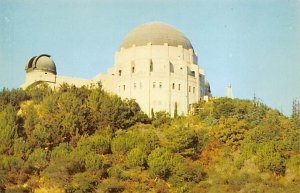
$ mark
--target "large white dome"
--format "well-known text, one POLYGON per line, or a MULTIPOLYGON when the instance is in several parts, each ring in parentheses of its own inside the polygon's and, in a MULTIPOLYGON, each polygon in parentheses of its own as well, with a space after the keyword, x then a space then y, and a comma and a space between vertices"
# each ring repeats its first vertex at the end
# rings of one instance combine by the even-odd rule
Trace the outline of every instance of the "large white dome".
POLYGON ((162 23, 158 22, 149 22, 151 23, 146 23, 136 28, 127 34, 127 35, 120 45, 120 48, 128 48, 132 47, 132 45, 138 46, 142 46, 147 45, 149 42, 153 45, 164 45, 164 43, 166 43, 170 46, 174 46, 176 47, 180 45, 181 45, 186 49, 193 49, 192 45, 189 40, 184 34, 173 27, 167 24, 162 23))

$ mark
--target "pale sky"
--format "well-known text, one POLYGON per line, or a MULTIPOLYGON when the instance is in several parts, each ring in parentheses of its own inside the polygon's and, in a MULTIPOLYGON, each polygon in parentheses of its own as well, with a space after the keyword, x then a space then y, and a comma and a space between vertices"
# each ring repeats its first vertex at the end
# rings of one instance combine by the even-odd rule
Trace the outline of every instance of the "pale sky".
POLYGON ((190 40, 199 59, 199 64, 204 70, 214 96, 226 96, 226 85, 232 84, 234 98, 252 99, 255 94, 263 103, 290 116, 293 99, 300 98, 300 0, 163 0, 97 0, 0 0, 0 88, 17 88, 25 81, 25 64, 33 56, 43 54, 50 54, 55 62, 59 75, 87 78, 91 78, 100 73, 106 73, 107 69, 114 65, 114 55, 123 39, 129 31, 146 22, 159 21, 170 24, 184 33, 190 40))

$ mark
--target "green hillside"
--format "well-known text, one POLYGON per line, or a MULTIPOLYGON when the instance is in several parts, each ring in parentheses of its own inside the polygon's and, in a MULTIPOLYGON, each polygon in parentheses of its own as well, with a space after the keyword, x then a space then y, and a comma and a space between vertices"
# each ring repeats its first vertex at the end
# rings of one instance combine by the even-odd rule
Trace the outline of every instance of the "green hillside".
POLYGON ((127 192, 151 192, 156 193, 173 192, 184 193, 193 192, 197 193, 206 192, 216 193, 229 192, 251 193, 268 192, 300 192, 300 144, 300 117, 295 113, 289 118, 263 104, 255 101, 221 98, 195 104, 191 115, 172 118, 165 112, 157 112, 152 120, 146 116, 134 100, 122 100, 118 97, 104 92, 99 84, 94 88, 78 88, 64 84, 54 92, 45 85, 41 84, 25 91, 3 89, 0 94, 0 192, 98 192, 108 193, 127 192))

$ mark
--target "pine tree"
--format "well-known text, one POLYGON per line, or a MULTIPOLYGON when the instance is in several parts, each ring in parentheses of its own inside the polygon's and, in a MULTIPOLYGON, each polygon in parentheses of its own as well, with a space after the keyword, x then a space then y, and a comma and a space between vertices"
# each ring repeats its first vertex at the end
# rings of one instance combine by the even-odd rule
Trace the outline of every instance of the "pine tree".
POLYGON ((178 116, 177 103, 178 102, 175 102, 174 113, 174 118, 177 118, 178 116))

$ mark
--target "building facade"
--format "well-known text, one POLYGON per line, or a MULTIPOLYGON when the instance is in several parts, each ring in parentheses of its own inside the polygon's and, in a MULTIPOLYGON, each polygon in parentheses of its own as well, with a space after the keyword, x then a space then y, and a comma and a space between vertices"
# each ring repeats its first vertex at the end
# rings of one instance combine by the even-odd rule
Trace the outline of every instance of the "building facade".
POLYGON ((115 63, 113 67, 109 69, 107 74, 101 74, 89 80, 59 76, 56 72, 56 67, 49 55, 42 55, 31 59, 26 66, 26 80, 22 87, 25 88, 36 82, 47 82, 53 89, 63 83, 73 84, 79 86, 94 84, 101 81, 104 90, 116 94, 122 98, 126 98, 135 99, 146 114, 151 115, 151 111, 168 111, 172 116, 177 105, 177 114, 187 114, 191 104, 203 99, 206 95, 210 95, 205 88, 205 78, 204 71, 198 66, 198 60, 191 43, 185 35, 170 25, 158 22, 150 22, 142 25, 129 32, 121 44, 115 55, 115 63))

